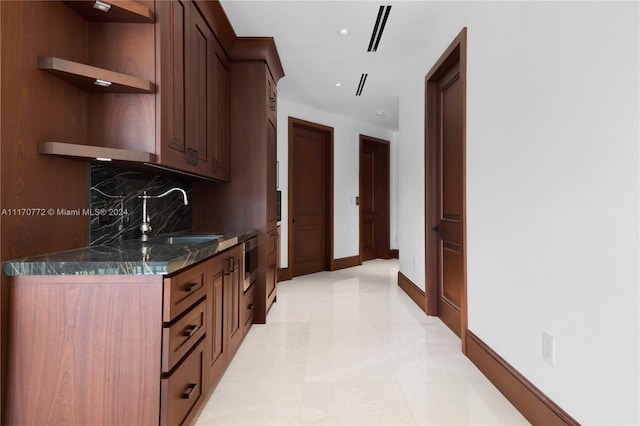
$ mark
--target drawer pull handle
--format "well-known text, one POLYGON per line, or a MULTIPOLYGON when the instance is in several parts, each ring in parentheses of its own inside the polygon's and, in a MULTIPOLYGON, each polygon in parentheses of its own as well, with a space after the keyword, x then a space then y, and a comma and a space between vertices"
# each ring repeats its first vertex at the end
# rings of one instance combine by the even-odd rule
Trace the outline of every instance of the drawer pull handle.
POLYGON ((250 304, 246 307, 250 310, 252 310, 254 306, 253 302, 252 304, 250 304))
POLYGON ((185 399, 190 399, 190 397, 193 392, 197 387, 197 384, 189 384, 185 390, 182 394, 182 398, 185 399))
POLYGON ((194 288, 198 286, 198 283, 187 283, 184 288, 184 291, 187 292, 191 292, 194 288))
POLYGON ((191 325, 187 327, 186 327, 183 333, 183 336, 190 337, 192 337, 200 327, 196 325, 191 325))

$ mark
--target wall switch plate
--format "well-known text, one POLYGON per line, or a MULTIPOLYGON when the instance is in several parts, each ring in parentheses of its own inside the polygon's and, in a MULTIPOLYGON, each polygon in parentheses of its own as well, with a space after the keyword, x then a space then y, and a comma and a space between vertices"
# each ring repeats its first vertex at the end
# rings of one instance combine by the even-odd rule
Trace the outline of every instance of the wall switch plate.
POLYGON ((552 336, 545 332, 543 332, 542 341, 542 353, 543 359, 551 365, 555 365, 555 340, 552 336))

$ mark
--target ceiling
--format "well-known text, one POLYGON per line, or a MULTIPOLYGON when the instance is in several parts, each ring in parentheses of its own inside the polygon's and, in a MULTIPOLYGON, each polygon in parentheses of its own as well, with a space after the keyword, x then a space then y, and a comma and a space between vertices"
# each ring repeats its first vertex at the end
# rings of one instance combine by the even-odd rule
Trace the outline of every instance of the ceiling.
POLYGON ((433 63, 462 26, 458 25, 454 34, 442 30, 445 24, 460 20, 463 4, 421 1, 273 1, 221 0, 222 4, 238 36, 273 36, 286 74, 278 83, 279 97, 295 103, 374 124, 392 131, 398 130, 399 95, 408 80, 424 77, 433 63), (379 11, 382 5, 392 5, 376 52, 367 52, 379 11), (368 75, 360 97, 356 95, 363 72, 368 75), (338 32, 342 28, 350 29, 350 36, 340 36, 338 32), (380 111, 384 112, 384 116, 376 115, 380 111))

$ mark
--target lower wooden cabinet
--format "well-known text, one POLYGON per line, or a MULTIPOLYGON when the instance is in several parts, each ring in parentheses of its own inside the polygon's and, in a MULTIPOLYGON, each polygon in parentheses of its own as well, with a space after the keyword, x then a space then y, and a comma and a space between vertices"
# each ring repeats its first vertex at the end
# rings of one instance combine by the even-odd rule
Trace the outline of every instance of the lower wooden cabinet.
POLYGON ((255 286, 243 292, 244 252, 241 244, 171 276, 151 275, 100 275, 20 276, 10 278, 10 323, 7 354, 6 407, 3 411, 3 425, 52 424, 63 418, 68 425, 106 424, 139 425, 183 425, 191 422, 220 379, 251 325, 253 312, 255 286))
POLYGON ((228 363, 242 341, 243 334, 240 328, 240 311, 242 292, 240 272, 244 270, 243 261, 243 250, 241 244, 209 260, 207 264, 207 350, 206 356, 207 360, 207 384, 210 389, 217 384, 225 370, 228 363))

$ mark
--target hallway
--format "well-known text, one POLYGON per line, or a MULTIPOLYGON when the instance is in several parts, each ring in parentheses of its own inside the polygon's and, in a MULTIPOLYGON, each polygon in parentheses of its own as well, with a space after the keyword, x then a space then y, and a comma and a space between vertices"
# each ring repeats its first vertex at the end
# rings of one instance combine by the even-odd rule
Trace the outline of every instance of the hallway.
POLYGON ((460 341, 439 319, 426 316, 397 285, 398 260, 372 260, 359 267, 304 276, 279 284, 277 302, 269 313, 267 325, 254 325, 197 421, 197 425, 294 425, 313 424, 332 425, 529 424, 460 351, 460 341))

